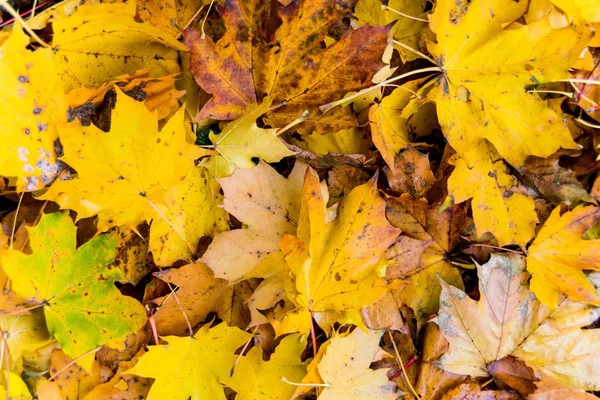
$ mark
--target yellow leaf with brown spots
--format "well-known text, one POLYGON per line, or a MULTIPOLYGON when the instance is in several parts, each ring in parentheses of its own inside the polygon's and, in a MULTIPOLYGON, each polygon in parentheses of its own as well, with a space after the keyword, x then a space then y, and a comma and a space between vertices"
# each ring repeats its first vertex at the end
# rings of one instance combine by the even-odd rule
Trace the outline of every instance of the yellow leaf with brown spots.
POLYGON ((423 197, 435 183, 435 178, 431 170, 429 159, 427 154, 421 153, 409 144, 405 150, 396 155, 393 166, 384 170, 387 176, 391 189, 404 193, 407 193, 416 198, 423 197))
POLYGON ((307 310, 311 312, 332 311, 342 311, 361 308, 372 304, 385 294, 387 284, 374 272, 385 251, 393 242, 399 234, 399 230, 390 225, 385 216, 385 202, 380 196, 376 187, 376 177, 369 182, 354 189, 343 198, 339 206, 337 217, 328 223, 326 221, 325 204, 318 178, 310 168, 305 175, 298 227, 296 236, 285 234, 280 242, 287 270, 285 287, 289 297, 300 311, 307 310))
POLYGON ((582 236, 596 221, 600 215, 600 208, 590 206, 577 208, 560 216, 560 206, 554 209, 528 250, 527 261, 527 269, 532 274, 531 285, 531 290, 542 303, 548 307, 555 308, 563 292, 573 300, 596 305, 600 305, 600 300, 595 289, 582 270, 600 270, 600 239, 583 240, 582 236))
POLYGON ((525 91, 526 86, 570 78, 568 69, 592 37, 591 32, 584 26, 555 29, 545 20, 540 21, 514 29, 502 30, 502 24, 515 20, 525 12, 527 5, 526 1, 497 0, 486 2, 444 0, 437 3, 430 20, 431 30, 437 34, 437 43, 429 43, 428 49, 444 71, 426 97, 436 103, 439 121, 447 141, 471 168, 479 157, 480 143, 485 140, 491 142, 502 158, 515 167, 519 167, 529 155, 547 157, 560 148, 576 148, 576 144, 559 116, 547 107, 544 101, 525 91))
POLYGON ((461 203, 471 198, 473 199, 471 204, 478 237, 489 231, 494 235, 500 246, 511 244, 525 246, 534 235, 535 226, 538 221, 532 197, 517 192, 517 180, 509 174, 509 170, 491 144, 481 140, 474 152, 473 166, 461 158, 456 161, 454 170, 448 181, 448 189, 450 198, 456 203, 461 203))
POLYGON ((0 176, 15 177, 18 191, 37 191, 53 181, 62 168, 57 161, 57 151, 61 151, 58 141, 57 124, 66 122, 66 105, 60 82, 52 61, 52 53, 50 49, 27 50, 29 39, 19 24, 15 24, 11 35, 0 48, 0 107, 2 111, 0 115, 0 176))
POLYGON ((203 151, 187 142, 183 107, 159 132, 156 115, 148 110, 144 105, 117 91, 117 104, 112 113, 111 131, 105 133, 93 125, 84 127, 77 121, 62 126, 60 132, 65 154, 62 160, 77 171, 77 177, 69 180, 59 180, 41 198, 57 202, 63 208, 68 208, 77 212, 79 219, 98 215, 98 231, 103 232, 113 226, 127 225, 134 227, 141 222, 161 218, 158 205, 165 205, 167 193, 175 185, 181 182, 194 165, 194 160, 202 155, 203 151))
POLYGON ((202 0, 136 0, 138 16, 145 22, 151 24, 175 37, 179 36, 180 33, 191 20, 194 15, 203 5, 210 4, 210 1, 202 0))
POLYGON ((145 68, 151 68, 151 77, 163 76, 179 72, 178 50, 185 51, 186 47, 169 34, 149 24, 135 22, 136 6, 134 0, 123 3, 84 4, 69 16, 58 11, 53 17, 52 26, 54 33, 52 43, 55 64, 66 91, 82 86, 97 87, 103 83, 121 75, 134 73, 145 68))

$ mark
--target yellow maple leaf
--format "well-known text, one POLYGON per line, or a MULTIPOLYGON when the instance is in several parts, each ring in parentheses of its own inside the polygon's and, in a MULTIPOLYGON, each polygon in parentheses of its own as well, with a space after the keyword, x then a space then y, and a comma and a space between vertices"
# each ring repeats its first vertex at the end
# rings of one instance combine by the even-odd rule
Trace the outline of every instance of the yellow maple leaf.
POLYGON ((259 117, 266 113, 271 105, 271 99, 266 99, 259 105, 255 104, 247 108, 245 113, 237 119, 225 125, 221 133, 217 135, 211 131, 209 138, 213 143, 213 147, 225 161, 233 167, 246 168, 251 168, 256 165, 251 159, 255 157, 271 163, 279 161, 285 157, 296 154, 287 148, 277 135, 277 129, 264 129, 257 126, 256 121, 259 117))
POLYGON ((83 4, 70 14, 56 10, 52 17, 53 37, 52 44, 55 64, 66 91, 80 86, 97 87, 106 81, 124 74, 132 74, 141 69, 152 68, 151 78, 179 72, 178 57, 178 50, 186 51, 186 47, 171 35, 149 24, 135 22, 136 8, 135 0, 123 3, 83 4))
POLYGON ((554 5, 559 8, 572 18, 579 19, 589 23, 595 23, 600 22, 600 1, 596 0, 551 0, 554 5))
POLYGON ((40 189, 53 181, 60 168, 57 164, 55 147, 58 139, 57 124, 66 121, 66 109, 64 95, 55 69, 52 62, 52 53, 50 49, 40 49, 33 51, 26 49, 29 39, 19 24, 15 24, 11 35, 0 48, 0 86, 2 90, 0 94, 0 139, 2 143, 0 150, 0 175, 7 177, 17 177, 17 191, 31 191, 40 189))
POLYGON ((306 368, 307 362, 302 362, 300 358, 306 346, 306 337, 299 334, 293 334, 283 338, 268 361, 263 360, 263 351, 261 346, 256 346, 251 349, 246 356, 241 358, 232 377, 223 382, 237 392, 236 400, 285 400, 290 399, 296 387, 283 382, 282 378, 295 382, 300 381, 306 374, 306 368))
POLYGON ((186 337, 168 336, 163 338, 169 345, 150 346, 148 352, 141 357, 136 365, 125 373, 132 374, 155 379, 148 395, 148 400, 161 400, 165 399, 180 400, 187 400, 190 396, 192 400, 209 399, 226 400, 221 383, 226 379, 237 358, 234 352, 249 339, 252 335, 234 327, 229 327, 223 323, 210 329, 209 324, 204 326, 192 337, 186 337))
POLYGON ((374 272, 386 249, 390 246, 399 234, 399 230, 391 226, 385 217, 385 202, 380 196, 376 187, 376 177, 366 184, 357 187, 342 199, 337 217, 327 224, 325 209, 325 205, 318 178, 312 170, 307 170, 304 181, 297 236, 284 235, 281 241, 281 247, 289 274, 286 278, 286 290, 290 298, 297 306, 299 312, 343 311, 371 305, 385 294, 386 283, 374 272))
POLYGON ((388 369, 370 370, 369 366, 376 358, 380 351, 379 344, 383 331, 365 331, 361 329, 355 329, 352 333, 336 334, 324 346, 324 352, 320 350, 318 355, 309 367, 309 378, 319 377, 321 382, 307 382, 303 379, 303 385, 309 386, 314 383, 323 389, 319 396, 320 400, 335 400, 339 399, 356 400, 379 400, 383 399, 394 400, 404 393, 396 391, 396 385, 387 378, 388 369), (316 371, 314 367, 316 363, 316 371))
POLYGON ((188 260, 194 253, 194 246, 202 236, 214 236, 229 229, 229 217, 226 211, 220 207, 223 198, 220 194, 218 184, 203 167, 191 168, 182 182, 175 185, 165 194, 163 217, 158 217, 153 220, 150 232, 149 244, 155 263, 161 266, 169 266, 179 260, 188 260), (192 243, 192 248, 188 245, 192 243))
POLYGON ((137 102, 117 90, 117 105, 112 114, 111 131, 106 133, 94 126, 84 127, 77 121, 61 126, 60 133, 65 153, 62 160, 77 170, 77 178, 57 181, 41 198, 57 202, 61 207, 76 210, 79 219, 98 215, 98 231, 103 232, 114 226, 125 225, 135 227, 139 222, 162 218, 159 206, 165 204, 168 191, 183 180, 193 166, 194 160, 203 154, 202 150, 186 142, 186 132, 184 122, 184 108, 180 109, 167 123, 162 130, 158 132, 156 115, 147 110, 143 103, 137 102))
POLYGON ((488 142, 482 141, 475 148, 471 149, 474 153, 473 166, 469 166, 465 160, 461 158, 456 161, 454 170, 448 181, 448 189, 450 198, 458 204, 472 197, 473 217, 475 221, 478 237, 487 232, 491 232, 501 246, 513 243, 525 246, 534 235, 534 229, 538 220, 535 210, 533 198, 522 194, 515 191, 517 182, 513 176, 509 175, 509 171, 496 151, 488 142))
MULTIPOLYGON (((555 309, 546 308, 528 289, 529 275, 526 271, 525 258, 516 254, 501 254, 495 253, 486 264, 477 266, 481 299, 475 301, 462 291, 442 281, 442 292, 440 298, 440 311, 434 320, 450 345, 449 350, 435 364, 448 371, 476 377, 489 375, 488 366, 494 361, 513 356, 553 377, 563 384, 579 390, 597 390, 600 386, 600 331, 580 329, 596 321, 600 314, 600 309, 562 297, 555 309)), ((599 273, 593 273, 591 277, 596 287, 600 284, 599 273)))
POLYGON ((527 269, 532 274, 531 285, 531 290, 544 305, 553 308, 558 304, 561 293, 565 293, 573 300, 596 305, 600 305, 600 300, 594 287, 587 278, 582 270, 600 270, 600 240, 583 240, 582 236, 595 222, 600 215, 600 208, 590 206, 577 208, 560 216, 560 207, 555 208, 528 250, 527 261, 527 269))
POLYGON ((515 167, 519 167, 528 155, 547 157, 560 148, 577 148, 562 119, 547 107, 544 101, 525 91, 526 86, 569 78, 568 69, 581 52, 591 37, 589 29, 577 26, 555 29, 545 20, 540 21, 514 29, 502 30, 502 24, 513 21, 524 13, 527 3, 503 0, 469 2, 465 1, 444 0, 438 2, 430 20, 430 26, 437 36, 437 43, 428 43, 429 51, 442 68, 443 74, 428 94, 428 98, 436 103, 439 122, 449 143, 471 168, 478 157, 478 145, 483 139, 490 141, 502 157, 515 167))

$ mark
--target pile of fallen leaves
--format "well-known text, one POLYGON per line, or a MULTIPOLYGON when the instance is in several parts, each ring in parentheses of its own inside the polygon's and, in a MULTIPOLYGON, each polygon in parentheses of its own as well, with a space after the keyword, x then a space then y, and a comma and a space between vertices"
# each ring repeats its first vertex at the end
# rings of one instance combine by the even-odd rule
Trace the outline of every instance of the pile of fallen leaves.
MULTIPOLYGON (((600 37, 599 0, 389 0, 385 5, 378 0, 129 0, 125 1, 67 0, 0 33, 0 329, 0 398, 23 399, 375 399, 585 399, 600 389, 600 272, 600 176, 596 159, 600 148, 600 37)), ((0 5, 16 14, 6 0, 0 5)))

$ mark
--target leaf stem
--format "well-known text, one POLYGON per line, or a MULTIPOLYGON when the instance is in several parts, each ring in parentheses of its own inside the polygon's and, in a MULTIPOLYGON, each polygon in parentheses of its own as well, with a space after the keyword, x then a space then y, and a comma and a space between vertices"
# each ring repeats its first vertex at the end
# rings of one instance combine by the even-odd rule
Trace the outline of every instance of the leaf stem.
POLYGON ((252 333, 253 335, 246 343, 242 349, 235 362, 234 365, 229 373, 229 377, 232 377, 237 366, 241 358, 249 345, 254 338, 254 336, 259 326, 260 325, 256 325, 252 333))
POLYGON ((311 335, 313 351, 313 357, 316 357, 317 353, 317 346, 316 337, 313 319, 313 314, 311 311, 310 317, 310 321, 311 335))
POLYGON ((581 123, 581 124, 592 128, 599 129, 600 129, 600 125, 593 124, 586 121, 581 118, 578 118, 574 121, 581 123))
POLYGON ((382 5, 382 10, 387 10, 400 15, 404 17, 412 20, 424 22, 429 23, 429 20, 416 17, 400 12, 400 11, 390 7, 386 5, 382 5))
POLYGON ((25 31, 41 45, 46 48, 52 47, 49 45, 40 38, 27 24, 15 9, 9 4, 7 0, 0 0, 0 4, 14 19, 20 23, 25 31))
POLYGON ((438 64, 435 60, 421 52, 407 45, 396 40, 393 40, 393 43, 405 49, 414 53, 427 60, 436 65, 438 64))
POLYGON ((13 221, 12 231, 10 239, 9 251, 13 249, 14 239, 16 228, 18 216, 22 202, 24 194, 24 192, 21 192, 18 204, 13 221))
POLYGON ((394 348, 396 357, 399 364, 402 370, 403 375, 406 382, 416 399, 420 399, 421 398, 414 388, 408 377, 407 373, 395 342, 391 333, 389 329, 388 328, 387 332, 394 348))
POLYGON ((406 78, 410 76, 428 72, 443 72, 443 69, 440 67, 430 67, 426 68, 410 71, 406 73, 386 80, 381 82, 376 85, 364 89, 350 96, 344 98, 337 101, 326 104, 319 107, 319 109, 323 114, 335 107, 342 104, 347 102, 353 99, 361 96, 365 93, 370 91, 377 87, 381 87, 393 82, 406 78))
POLYGON ((521 251, 509 249, 497 246, 486 244, 479 244, 475 243, 477 244, 471 244, 471 246, 480 247, 485 247, 492 248, 500 250, 514 253, 523 255, 524 253, 521 251))
POLYGON ((543 93, 558 94, 563 95, 569 98, 573 98, 574 94, 571 92, 560 91, 550 90, 538 90, 532 89, 534 90, 527 90, 528 93, 543 93))
POLYGON ((78 361, 87 356, 95 353, 99 351, 102 347, 103 346, 98 346, 98 347, 94 349, 87 352, 68 363, 67 365, 50 377, 48 380, 51 381, 56 378, 56 377, 76 363, 78 361))
POLYGON ((290 381, 286 378, 285 377, 281 377, 281 381, 288 384, 301 387, 319 387, 330 388, 331 384, 310 383, 298 383, 290 381))

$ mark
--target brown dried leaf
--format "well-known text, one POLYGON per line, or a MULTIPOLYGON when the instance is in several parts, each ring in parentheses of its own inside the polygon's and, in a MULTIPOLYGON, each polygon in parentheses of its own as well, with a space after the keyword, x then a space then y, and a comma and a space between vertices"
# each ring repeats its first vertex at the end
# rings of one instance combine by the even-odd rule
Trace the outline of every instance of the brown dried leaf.
POLYGON ((153 274, 162 280, 178 286, 176 294, 167 295, 166 298, 156 299, 156 303, 161 305, 155 315, 156 327, 159 335, 181 335, 188 331, 188 326, 183 311, 185 313, 192 327, 203 321, 210 312, 215 311, 218 307, 218 301, 226 285, 226 280, 215 278, 211 269, 203 263, 195 263, 153 274))
POLYGON ((396 155, 392 169, 385 166, 384 170, 391 188, 396 191, 407 193, 416 198, 423 197, 435 183, 435 178, 431 170, 429 160, 427 154, 423 154, 408 144, 407 149, 396 155))

